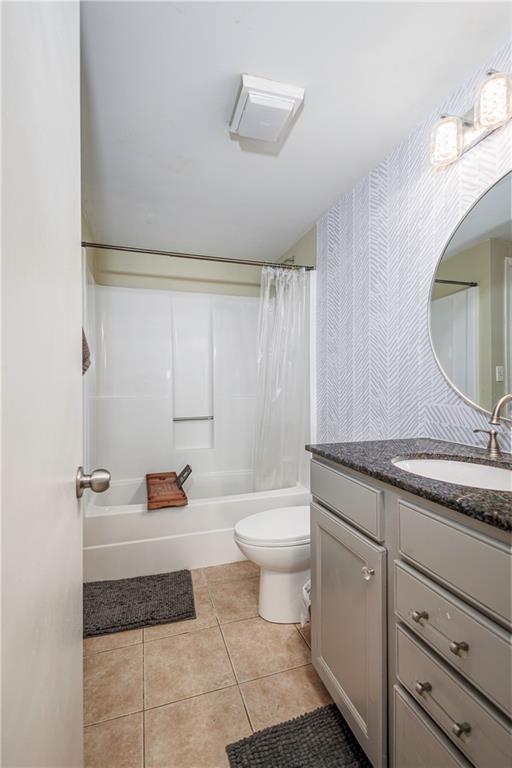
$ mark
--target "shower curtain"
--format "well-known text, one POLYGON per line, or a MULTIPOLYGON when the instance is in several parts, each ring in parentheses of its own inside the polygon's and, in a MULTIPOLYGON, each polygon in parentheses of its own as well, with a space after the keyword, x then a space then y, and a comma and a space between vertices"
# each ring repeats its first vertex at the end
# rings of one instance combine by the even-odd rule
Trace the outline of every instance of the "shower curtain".
POLYGON ((258 371, 256 401, 256 422, 254 480, 256 491, 290 487, 298 483, 300 463, 303 456, 306 430, 306 399, 308 387, 307 273, 305 269, 288 269, 265 267, 262 272, 258 324, 258 371))

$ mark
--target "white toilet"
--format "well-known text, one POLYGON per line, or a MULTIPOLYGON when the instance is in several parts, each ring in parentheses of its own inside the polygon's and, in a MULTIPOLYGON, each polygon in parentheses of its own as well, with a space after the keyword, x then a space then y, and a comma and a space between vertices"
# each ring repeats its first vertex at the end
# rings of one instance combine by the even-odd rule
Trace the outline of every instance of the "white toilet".
POLYGON ((259 615, 268 621, 278 623, 299 623, 302 600, 302 588, 310 575, 310 506, 294 506, 267 510, 243 519, 235 525, 234 534, 235 541, 244 555, 261 568, 259 595, 259 615))

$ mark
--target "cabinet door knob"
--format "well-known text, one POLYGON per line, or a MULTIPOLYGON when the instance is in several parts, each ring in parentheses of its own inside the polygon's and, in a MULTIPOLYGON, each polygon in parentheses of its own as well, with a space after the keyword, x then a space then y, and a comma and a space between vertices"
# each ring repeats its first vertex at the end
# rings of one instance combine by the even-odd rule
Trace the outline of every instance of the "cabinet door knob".
POLYGON ((465 734, 469 734, 471 731, 471 726, 466 722, 460 723, 454 722, 452 726, 452 732, 456 737, 461 738, 465 734))
POLYGON ((432 690, 432 686, 429 682, 425 681, 425 682, 416 681, 414 687, 416 692, 421 695, 424 693, 429 692, 432 690))
POLYGON ((365 580, 368 581, 372 578, 371 577, 375 575, 375 569, 371 568, 366 567, 368 566, 362 566, 361 571, 362 575, 365 580))
POLYGON ((429 615, 426 611, 422 610, 413 610, 410 615, 411 615, 411 618, 414 622, 419 623, 423 620, 427 621, 429 617, 429 615))
POLYGON ((449 650, 455 655, 460 657, 464 653, 469 651, 469 645, 464 641, 459 642, 455 641, 451 641, 449 645, 449 650))

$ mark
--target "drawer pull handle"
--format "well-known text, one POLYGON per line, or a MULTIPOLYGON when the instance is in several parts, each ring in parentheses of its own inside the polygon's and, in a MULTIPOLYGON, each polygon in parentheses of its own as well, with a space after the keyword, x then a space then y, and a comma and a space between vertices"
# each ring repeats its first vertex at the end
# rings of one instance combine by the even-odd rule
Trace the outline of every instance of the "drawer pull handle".
POLYGON ((461 723, 454 722, 452 726, 452 732, 456 737, 461 738, 465 734, 469 734, 471 731, 471 727, 469 723, 465 722, 461 723))
POLYGON ((455 655, 460 657, 464 653, 469 651, 469 645, 464 641, 459 642, 455 641, 451 641, 449 645, 449 650, 455 655))
POLYGON ((426 692, 430 692, 432 689, 432 685, 428 682, 424 682, 416 681, 414 686, 416 691, 419 695, 421 695, 426 692))
POLYGON ((423 620, 427 621, 429 617, 429 615, 426 611, 422 610, 413 610, 411 613, 411 618, 414 622, 419 623, 423 620))
POLYGON ((371 568, 366 567, 368 566, 364 566, 361 568, 361 572, 365 580, 368 581, 372 578, 371 577, 375 575, 375 569, 371 568))

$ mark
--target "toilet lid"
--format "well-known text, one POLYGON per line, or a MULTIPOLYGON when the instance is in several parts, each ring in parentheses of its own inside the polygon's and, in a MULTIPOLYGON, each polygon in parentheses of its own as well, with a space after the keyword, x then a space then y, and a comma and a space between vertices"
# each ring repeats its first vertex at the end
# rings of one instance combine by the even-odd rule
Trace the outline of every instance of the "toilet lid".
POLYGON ((257 546, 286 546, 310 543, 310 506, 295 506, 268 510, 246 517, 237 523, 234 530, 236 538, 243 542, 257 546))

